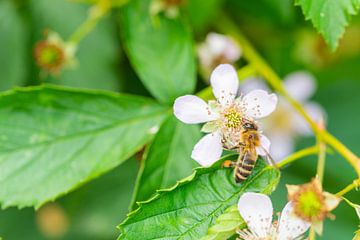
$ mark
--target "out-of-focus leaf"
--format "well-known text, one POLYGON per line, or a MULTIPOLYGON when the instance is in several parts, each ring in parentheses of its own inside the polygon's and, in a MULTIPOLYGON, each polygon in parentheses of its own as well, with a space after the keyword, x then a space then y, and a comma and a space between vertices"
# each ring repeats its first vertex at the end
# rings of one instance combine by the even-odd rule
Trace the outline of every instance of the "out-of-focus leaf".
POLYGON ((67 214, 71 222, 70 228, 68 233, 64 239, 115 239, 117 235, 116 224, 125 218, 128 211, 128 208, 134 188, 138 165, 135 159, 131 158, 117 168, 105 175, 95 180, 69 195, 59 201, 67 214))
MULTIPOLYGON (((170 116, 160 129, 145 156, 142 165, 142 169, 139 173, 137 184, 136 192, 134 196, 134 201, 142 201, 146 200, 159 189, 169 188, 179 180, 191 174, 193 168, 199 165, 195 161, 191 159, 191 153, 194 146, 201 136, 199 126, 195 125, 187 125, 182 123, 172 116, 170 116)), ((134 207, 136 207, 134 202, 134 207)))
MULTIPOLYGON (((135 182, 138 165, 134 159, 129 159, 125 163, 106 174, 94 180, 55 202, 50 204, 50 206, 57 206, 55 214, 62 214, 68 223, 65 232, 56 238, 65 240, 84 239, 115 239, 117 234, 115 226, 121 220, 125 218, 135 182)), ((34 209, 27 208, 19 210, 14 208, 10 208, 5 210, 0 211, 0 235, 5 239, 23 239, 25 235, 27 240, 55 239, 46 236, 46 232, 40 227, 39 212, 34 212, 34 209), (19 231, 19 226, 21 226, 21 231, 19 231)), ((43 220, 49 223, 53 227, 47 230, 56 231, 60 226, 53 214, 42 215, 43 220)))
POLYGON ((66 193, 87 181, 117 166, 137 151, 153 137, 154 129, 158 127, 166 114, 164 108, 147 99, 140 97, 114 94, 96 91, 85 91, 74 90, 57 87, 44 86, 31 88, 18 89, 0 95, 0 201, 3 207, 16 206, 20 207, 31 206, 38 207, 44 203, 66 193))
MULTIPOLYGON (((206 235, 208 228, 215 223, 216 218, 222 214, 231 206, 237 203, 241 194, 247 191, 269 193, 275 189, 280 177, 280 171, 266 165, 263 160, 258 160, 252 174, 247 180, 240 184, 236 184, 233 177, 232 169, 221 167, 222 161, 218 162, 209 168, 199 168, 190 176, 180 181, 174 186, 168 189, 158 191, 156 195, 148 201, 140 203, 139 208, 128 215, 128 217, 119 227, 122 233, 118 239, 198 239, 206 235)), ((229 157, 225 157, 222 159, 229 159, 229 157)))
POLYGON ((307 20, 311 20, 314 26, 318 32, 322 34, 325 40, 331 48, 331 49, 335 50, 337 48, 339 39, 341 38, 345 31, 345 28, 349 23, 351 16, 357 14, 360 8, 360 0, 315 0, 317 1, 309 0, 295 0, 296 5, 301 6, 303 12, 307 20))
POLYGON ((204 30, 216 16, 221 8, 221 7, 223 0, 192 0, 187 2, 187 10, 189 17, 189 19, 195 32, 204 30))
POLYGON ((0 90, 6 90, 14 86, 24 85, 26 80, 27 68, 26 64, 27 56, 27 35, 25 25, 17 11, 13 1, 0 1, 0 71, 0 90))
MULTIPOLYGON (((130 0, 110 0, 111 5, 115 7, 119 7, 123 5, 129 1, 130 0)), ((70 0, 71 2, 78 3, 95 4, 99 2, 100 1, 102 0, 70 0)))
POLYGON ((217 218, 216 223, 216 224, 209 228, 207 235, 200 240, 221 240, 230 238, 231 236, 235 234, 236 230, 239 229, 246 227, 246 223, 245 222, 241 217, 239 213, 238 206, 234 205, 229 208, 221 215, 217 218))
POLYGON ((154 96, 162 102, 167 103, 172 103, 177 96, 193 92, 196 80, 195 63, 192 39, 189 29, 186 26, 180 19, 169 19, 161 14, 154 16, 150 16, 150 8, 151 0, 132 0, 120 10, 120 26, 128 56, 135 70, 144 84, 154 96))
MULTIPOLYGON (((60 76, 50 76, 42 80, 51 83, 76 87, 90 88, 112 90, 118 90, 122 88, 121 77, 119 73, 120 59, 121 54, 117 37, 116 27, 110 16, 105 16, 98 24, 93 31, 80 42, 76 56, 78 64, 74 69, 67 69, 61 72, 60 76)), ((35 37, 34 42, 44 39, 43 31, 49 29, 59 33, 64 40, 68 39, 73 32, 86 20, 88 11, 90 6, 72 3, 66 0, 30 0, 31 16, 34 23, 35 33, 35 37)))

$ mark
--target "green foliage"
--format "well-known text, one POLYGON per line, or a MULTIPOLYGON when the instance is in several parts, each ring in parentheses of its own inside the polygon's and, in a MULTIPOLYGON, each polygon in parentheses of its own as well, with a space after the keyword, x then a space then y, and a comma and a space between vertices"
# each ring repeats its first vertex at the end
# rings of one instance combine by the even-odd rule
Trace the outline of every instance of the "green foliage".
POLYGON ((135 70, 144 84, 155 97, 162 102, 172 104, 176 97, 193 92, 195 87, 196 80, 195 63, 192 38, 189 30, 182 20, 178 19, 168 19, 161 14, 154 16, 149 15, 151 0, 133 0, 121 9, 120 28, 124 41, 128 56, 135 70))
POLYGON ((0 71, 1 74, 0 79, 0 90, 6 90, 14 86, 25 85, 27 71, 26 58, 27 33, 24 21, 19 14, 13 1, 0 1, 0 71))
MULTIPOLYGON (((88 36, 86 36, 79 47, 76 55, 77 65, 72 69, 65 70, 58 75, 45 77, 41 75, 37 75, 35 79, 40 78, 39 82, 49 82, 53 84, 57 84, 75 87, 103 89, 116 91, 122 88, 122 80, 119 75, 120 57, 120 52, 115 25, 110 16, 106 16, 88 36), (101 51, 98 50, 101 45, 101 51)), ((30 0, 31 15, 31 19, 34 23, 34 43, 44 39, 44 31, 48 29, 58 32, 64 40, 67 40, 82 22, 86 20, 89 6, 71 3, 63 0, 30 0), (66 18, 63 14, 66 13, 66 18)))
MULTIPOLYGON (((266 165, 262 160, 259 160, 256 165, 251 176, 247 180, 241 184, 236 184, 231 173, 232 169, 221 167, 222 161, 218 161, 216 164, 209 168, 199 168, 190 176, 180 181, 171 188, 163 190, 159 190, 155 196, 147 201, 141 202, 138 209, 129 214, 128 218, 119 226, 122 233, 118 239, 154 239, 158 238, 171 239, 198 239, 206 235, 208 228, 215 223, 215 219, 223 213, 231 206, 237 203, 241 194, 247 191, 270 193, 275 189, 280 177, 279 171, 266 165)), ((222 159, 229 159, 229 156, 222 159)))
POLYGON ((115 167, 131 156, 153 137, 153 129, 157 127, 165 116, 164 109, 146 98, 114 94, 95 91, 82 91, 45 86, 36 88, 20 89, 5 93, 0 96, 0 115, 1 127, 0 150, 0 166, 2 170, 0 174, 0 201, 3 207, 16 206, 20 207, 31 206, 39 207, 44 203, 66 193, 87 181, 115 167))
POLYGON ((300 5, 306 18, 311 20, 314 26, 323 36, 330 47, 334 50, 337 48, 339 39, 341 38, 345 31, 345 27, 349 24, 351 16, 357 14, 360 8, 360 0, 315 0, 317 1, 309 0, 295 0, 296 5, 300 5))
POLYGON ((234 205, 230 207, 216 219, 216 224, 209 228, 207 235, 200 240, 221 240, 230 238, 231 236, 235 234, 236 230, 239 229, 246 227, 246 224, 239 214, 238 205, 234 205))
MULTIPOLYGON (((177 180, 181 179, 191 174, 193 168, 199 165, 190 157, 194 146, 201 136, 199 126, 195 125, 186 125, 177 120, 174 116, 170 116, 160 129, 144 157, 142 164, 142 169, 139 173, 137 184, 136 192, 134 196, 134 200, 139 201, 144 201, 151 197, 158 189, 162 189, 170 187, 175 184, 177 180)), ((137 207, 134 202, 134 207, 137 207)))

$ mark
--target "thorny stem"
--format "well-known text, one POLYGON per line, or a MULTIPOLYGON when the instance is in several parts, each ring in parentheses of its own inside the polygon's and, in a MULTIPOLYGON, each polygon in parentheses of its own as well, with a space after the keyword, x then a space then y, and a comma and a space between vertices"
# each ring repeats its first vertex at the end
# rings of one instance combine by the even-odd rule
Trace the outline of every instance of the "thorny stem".
POLYGON ((355 188, 356 188, 360 187, 360 178, 355 180, 354 179, 353 183, 350 184, 343 189, 337 193, 336 192, 336 196, 340 197, 344 195, 349 192, 355 188))
POLYGON ((68 41, 76 45, 89 33, 92 31, 102 17, 106 15, 106 14, 111 8, 111 4, 110 0, 100 0, 100 1, 90 8, 89 12, 88 17, 85 22, 82 23, 79 27, 70 37, 68 41))
POLYGON ((317 125, 310 117, 306 112, 302 105, 289 95, 282 84, 281 78, 274 71, 261 56, 257 53, 255 49, 252 45, 243 35, 239 30, 237 26, 229 19, 225 15, 221 15, 215 23, 216 28, 217 28, 224 33, 233 37, 241 45, 244 56, 249 62, 266 80, 272 87, 285 97, 285 98, 294 108, 309 124, 312 129, 316 135, 321 137, 324 142, 328 144, 344 157, 353 167, 360 178, 360 160, 358 156, 357 156, 342 143, 328 132, 326 131, 321 131, 317 125))
POLYGON ((276 166, 280 168, 283 167, 293 162, 306 156, 307 156, 319 153, 318 152, 318 146, 314 146, 306 148, 305 148, 294 153, 289 156, 283 160, 279 163, 276 166))

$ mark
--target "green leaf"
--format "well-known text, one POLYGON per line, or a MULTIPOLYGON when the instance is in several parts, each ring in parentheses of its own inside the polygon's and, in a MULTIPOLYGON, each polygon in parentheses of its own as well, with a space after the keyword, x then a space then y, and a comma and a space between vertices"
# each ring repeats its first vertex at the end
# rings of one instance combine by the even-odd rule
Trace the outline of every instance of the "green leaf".
POLYGON ((219 9, 220 9, 222 4, 225 1, 221 0, 190 0, 192 1, 188 1, 186 6, 189 18, 190 21, 194 30, 194 32, 204 32, 209 26, 211 22, 217 14, 219 9))
POLYGON ((153 137, 154 129, 158 127, 166 113, 164 108, 145 98, 97 91, 76 90, 57 87, 44 86, 31 88, 21 88, 0 95, 0 202, 3 208, 15 205, 19 207, 32 206, 38 207, 44 203, 68 192, 95 177, 117 166, 136 152, 153 137))
MULTIPOLYGON (((177 120, 174 116, 170 116, 160 129, 148 150, 143 160, 142 169, 139 173, 137 184, 137 188, 134 200, 139 201, 143 201, 151 197, 158 189, 162 189, 170 187, 176 183, 179 180, 191 174, 192 170, 198 165, 195 161, 191 159, 191 153, 194 146, 201 136, 199 126, 195 125, 190 125, 184 124, 177 120)), ((137 207, 134 203, 133 207, 137 207)))
POLYGON ((189 29, 185 25, 180 19, 169 19, 161 14, 151 17, 149 11, 151 0, 132 0, 120 10, 120 27, 128 56, 135 70, 144 84, 153 95, 162 102, 172 104, 176 97, 193 92, 195 87, 196 79, 195 62, 192 39, 189 29))
POLYGON ((246 227, 246 224, 239 214, 238 205, 234 205, 229 208, 221 215, 217 218, 216 223, 216 224, 209 228, 208 231, 207 235, 200 240, 221 240, 230 238, 231 236, 235 234, 236 230, 239 229, 246 227))
POLYGON ((14 86, 24 85, 26 81, 27 68, 26 65, 28 51, 27 46, 27 34, 25 25, 15 6, 14 1, 0 1, 0 31, 1 35, 0 40, 0 71, 1 75, 0 84, 0 90, 6 90, 14 86))
MULTIPOLYGON (((98 24, 80 43, 75 57, 78 63, 73 69, 66 69, 57 76, 49 76, 41 81, 63 85, 75 87, 101 89, 119 91, 122 87, 122 80, 119 73, 120 59, 120 50, 117 35, 116 26, 109 14, 101 19, 98 24)), ((74 3, 64 0, 31 0, 29 5, 31 17, 34 23, 34 28, 35 42, 44 39, 44 30, 49 29, 59 33, 64 40, 67 40, 76 29, 86 20, 88 12, 90 6, 74 3)), ((37 78, 40 76, 33 76, 37 78)))
POLYGON ((295 4, 301 6, 303 12, 307 20, 311 20, 314 26, 323 36, 328 45, 334 50, 337 48, 339 39, 341 38, 345 31, 345 28, 349 23, 351 15, 356 15, 360 8, 360 0, 315 0, 317 1, 309 0, 295 0, 295 4))
MULTIPOLYGON (((149 239, 198 239, 206 235, 208 228, 214 224, 216 219, 231 206, 237 203, 241 194, 247 191, 269 193, 275 189, 280 177, 280 171, 266 165, 263 160, 258 160, 253 172, 249 178, 241 184, 236 184, 233 177, 232 169, 221 167, 222 161, 218 161, 216 164, 209 168, 199 168, 190 176, 180 181, 172 188, 161 190, 152 198, 147 201, 140 203, 139 208, 128 215, 128 217, 119 227, 122 233, 118 239, 140 239, 144 240, 149 239)), ((225 157, 222 160, 231 158, 225 157)))

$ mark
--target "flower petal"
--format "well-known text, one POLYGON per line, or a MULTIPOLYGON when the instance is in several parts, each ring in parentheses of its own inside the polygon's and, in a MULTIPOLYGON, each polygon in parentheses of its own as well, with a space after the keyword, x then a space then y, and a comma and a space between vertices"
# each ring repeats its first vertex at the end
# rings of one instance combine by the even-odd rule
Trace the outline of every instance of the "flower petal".
POLYGON ((289 94, 295 99, 298 101, 303 102, 308 99, 315 93, 316 87, 316 81, 313 75, 306 71, 298 71, 290 74, 285 77, 284 82, 284 86, 289 94))
POLYGON ((270 151, 270 147, 271 143, 269 139, 264 135, 260 134, 260 147, 257 147, 256 150, 259 155, 264 156, 268 155, 270 151))
POLYGON ((223 150, 222 149, 221 137, 219 133, 220 132, 213 132, 215 133, 208 134, 201 138, 199 142, 195 145, 194 149, 193 149, 191 157, 198 162, 201 166, 208 167, 210 166, 220 158, 223 150))
POLYGON ((292 153, 293 153, 295 146, 294 140, 292 136, 292 135, 284 133, 278 132, 277 132, 270 135, 269 136, 271 143, 270 155, 274 160, 277 164, 279 162, 292 153))
POLYGON ((192 95, 187 95, 176 98, 173 108, 175 116, 184 123, 191 124, 201 123, 211 121, 216 119, 218 115, 214 112, 209 107, 203 100, 196 96, 192 95))
MULTIPOLYGON (((254 90, 259 90, 270 91, 268 87, 265 82, 261 79, 256 77, 249 77, 242 81, 242 83, 239 89, 239 92, 245 94, 246 94, 254 90)), ((238 95, 240 95, 239 93, 238 95)))
POLYGON ((239 80, 238 79, 236 70, 230 65, 228 64, 221 64, 212 72, 210 80, 212 87, 213 92, 215 97, 216 97, 220 104, 224 105, 231 104, 234 100, 236 96, 239 84, 239 80))
POLYGON ((279 235, 279 239, 282 240, 295 239, 303 234, 307 231, 311 224, 307 222, 302 220, 294 215, 293 208, 293 204, 289 201, 284 208, 281 214, 281 216, 279 222, 279 227, 278 231, 279 235))
POLYGON ((254 90, 244 96, 242 100, 243 106, 244 106, 246 115, 253 118, 257 119, 262 118, 267 116, 275 110, 278 98, 277 98, 276 94, 268 94, 266 91, 262 90, 254 90))
MULTIPOLYGON (((324 110, 320 104, 313 102, 309 102, 304 105, 304 108, 307 113, 314 122, 319 123, 322 119, 326 117, 326 115, 324 110)), ((311 136, 313 133, 308 123, 304 120, 302 116, 300 116, 297 112, 295 113, 294 111, 294 122, 297 127, 296 130, 297 130, 298 134, 306 136, 311 136)))
POLYGON ((240 198, 238 205, 238 209, 243 219, 245 220, 250 231, 260 237, 266 237, 269 230, 271 226, 273 210, 272 202, 268 196, 263 194, 255 193, 248 192, 243 194, 240 198))

